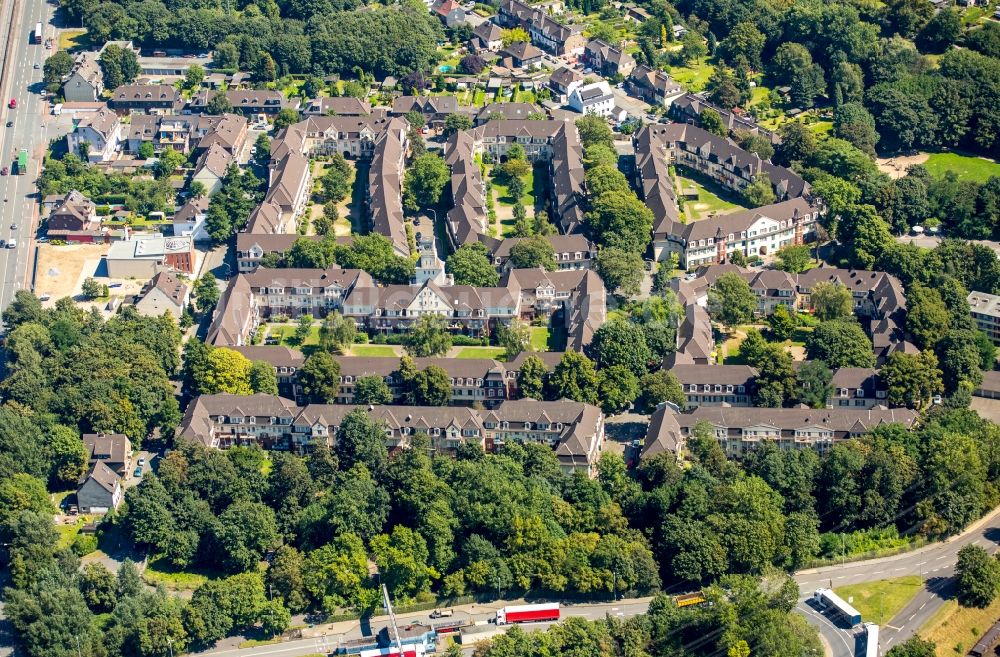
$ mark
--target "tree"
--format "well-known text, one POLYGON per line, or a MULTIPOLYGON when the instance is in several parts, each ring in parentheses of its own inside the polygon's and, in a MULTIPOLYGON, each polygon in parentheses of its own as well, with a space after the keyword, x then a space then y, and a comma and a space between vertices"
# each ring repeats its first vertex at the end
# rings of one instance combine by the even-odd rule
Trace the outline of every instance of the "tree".
POLYGON ((283 602, 285 607, 291 611, 300 612, 307 608, 308 602, 302 571, 304 563, 303 554, 292 546, 284 545, 277 549, 273 560, 266 572, 267 584, 270 590, 283 602))
POLYGON ((708 91, 710 100, 722 108, 731 109, 736 107, 740 104, 741 98, 741 94, 736 84, 732 71, 724 66, 717 66, 710 77, 706 90, 708 91))
POLYGON ((615 414, 628 409, 638 396, 640 391, 638 379, 634 373, 624 366, 613 366, 602 369, 598 376, 598 392, 602 409, 607 414, 615 414))
POLYGON ((614 150, 614 139, 610 128, 604 119, 592 114, 588 114, 581 118, 576 120, 575 124, 577 128, 581 141, 586 149, 595 145, 604 145, 614 150))
POLYGON ((138 76, 141 71, 137 56, 133 50, 121 47, 115 44, 108 44, 101 52, 99 62, 103 75, 103 84, 106 89, 114 89, 120 86, 132 83, 138 76))
POLYGON ((716 320, 727 326, 731 327, 749 322, 757 308, 757 300, 745 279, 735 272, 727 272, 718 278, 709 291, 708 298, 708 307, 710 312, 716 320))
POLYGON ((232 112, 233 107, 224 91, 218 91, 210 99, 206 106, 206 112, 210 114, 217 115, 232 112))
POLYGON ((822 360, 832 368, 851 367, 873 367, 875 363, 871 340, 867 337, 859 324, 852 317, 822 322, 815 328, 806 345, 807 357, 814 360, 822 360))
POLYGON ((296 109, 289 107, 285 107, 280 110, 275 117, 273 123, 275 131, 279 131, 295 123, 299 122, 301 117, 296 109))
POLYGON ((289 627, 291 620, 291 615, 288 609, 282 604, 280 600, 266 602, 260 614, 261 626, 262 632, 267 636, 273 637, 281 634, 289 627))
POLYGON ((445 134, 450 136, 453 133, 470 129, 473 125, 471 117, 463 113, 455 113, 447 115, 444 125, 445 134))
POLYGON ((65 50, 58 50, 56 53, 46 59, 43 66, 43 79, 46 84, 50 91, 58 91, 58 86, 61 85, 63 79, 70 74, 75 63, 74 58, 65 50))
POLYGON ((724 137, 727 136, 728 132, 718 112, 710 108, 703 108, 698 117, 700 126, 705 130, 713 134, 724 137))
POLYGON ((86 277, 81 286, 81 291, 84 297, 92 300, 100 297, 104 287, 92 277, 86 277))
POLYGON ((345 416, 337 433, 335 451, 342 471, 349 471, 356 465, 361 465, 377 479, 385 471, 388 455, 385 438, 385 427, 370 417, 364 408, 356 408, 345 416))
POLYGON ((521 397, 539 400, 543 399, 543 392, 546 378, 548 371, 544 363, 539 357, 532 355, 526 358, 518 371, 517 378, 517 385, 518 391, 521 397))
POLYGON ((215 308, 221 295, 216 277, 208 270, 197 280, 194 286, 194 291, 196 299, 195 304, 200 312, 209 312, 215 308))
POLYGON ((318 351, 308 357, 298 372, 298 380, 304 394, 312 403, 332 403, 338 395, 340 384, 340 365, 328 352, 318 351))
POLYGON ((249 382, 249 378, 252 365, 251 361, 237 351, 220 347, 210 349, 204 369, 200 374, 197 387, 200 394, 210 394, 225 393, 246 395, 253 392, 249 382))
POLYGON ((893 647, 886 653, 886 657, 935 657, 936 653, 936 643, 915 636, 910 638, 906 642, 897 645, 893 647))
POLYGON ((959 600, 964 606, 984 608, 990 605, 996 597, 998 586, 1000 586, 1000 564, 982 546, 971 544, 959 549, 957 565, 958 585, 958 594, 959 600))
POLYGON ((798 372, 798 400, 814 409, 821 409, 826 407, 828 402, 833 396, 832 373, 823 361, 811 360, 802 364, 798 372))
POLYGON ((294 337, 295 341, 300 345, 304 344, 310 334, 314 320, 314 318, 311 314, 307 313, 302 315, 297 319, 294 337))
POLYGON ((457 285, 469 285, 479 287, 496 287, 499 283, 499 275, 488 257, 488 252, 485 246, 478 241, 461 246, 447 258, 446 266, 447 272, 453 275, 457 285))
POLYGON ((96 613, 108 613, 114 608, 116 601, 116 579, 114 574, 100 562, 86 564, 83 568, 80 577, 80 590, 88 607, 96 613))
POLYGON ((356 380, 354 388, 354 403, 364 405, 380 405, 391 404, 393 400, 393 396, 389 387, 381 376, 372 375, 360 377, 356 380))
POLYGON ((351 166, 340 153, 334 153, 326 164, 324 174, 320 180, 323 190, 323 197, 325 201, 340 202, 350 194, 353 177, 353 171, 351 166))
POLYGON ((478 55, 470 54, 463 57, 459 62, 459 68, 465 73, 473 75, 477 75, 482 72, 485 66, 485 61, 478 55))
POLYGON ((816 135, 800 122, 794 121, 785 123, 778 129, 782 140, 777 151, 777 161, 782 164, 789 165, 794 162, 807 162, 811 160, 817 149, 816 135))
POLYGON ((951 328, 951 317, 938 290, 918 284, 913 284, 907 288, 907 303, 906 330, 914 336, 917 347, 933 350, 937 344, 951 328))
POLYGON ((552 391, 552 397, 556 399, 563 398, 590 403, 595 403, 597 399, 597 375, 592 361, 579 352, 566 352, 556 366, 548 380, 548 384, 552 391))
POLYGON ((404 348, 410 356, 420 357, 444 356, 452 346, 451 336, 447 329, 446 320, 442 317, 435 315, 420 315, 412 325, 409 332, 404 336, 403 343, 404 348))
POLYGON ((596 331, 588 348, 588 353, 601 368, 617 366, 623 366, 638 377, 647 372, 649 362, 652 360, 652 354, 647 346, 642 328, 633 322, 623 319, 608 321, 596 331))
POLYGON ((875 155, 875 145, 879 139, 876 131, 874 118, 860 102, 850 102, 839 105, 834 112, 834 134, 838 137, 847 141, 862 151, 870 155, 875 155))
POLYGON ((961 39, 963 31, 962 19, 959 10, 953 7, 946 7, 932 17, 918 36, 917 43, 925 52, 936 53, 942 53, 955 44, 961 39))
POLYGON ((758 176, 755 180, 743 188, 742 194, 747 204, 751 207, 760 207, 774 203, 776 199, 772 186, 767 176, 758 176))
POLYGON ((429 365, 417 374, 413 386, 416 404, 430 406, 445 406, 450 402, 452 393, 451 379, 444 369, 435 365, 429 365))
POLYGON ((543 236, 536 235, 519 240, 510 250, 509 261, 511 267, 516 269, 541 267, 547 271, 554 271, 556 267, 554 248, 549 240, 543 236))
POLYGON ((675 375, 667 370, 662 369, 643 375, 638 383, 641 391, 639 399, 641 405, 646 412, 650 412, 663 402, 668 401, 683 409, 686 403, 686 399, 682 388, 675 375))
POLYGON ((641 254, 633 252, 627 252, 615 247, 609 247, 599 251, 596 258, 596 269, 608 289, 622 296, 629 297, 639 294, 644 269, 641 254))
POLYGON ((810 295, 810 303, 814 310, 816 317, 823 321, 828 321, 850 316, 853 311, 853 295, 845 286, 837 282, 820 281, 814 285, 810 295))
POLYGON ((271 364, 265 361, 254 361, 251 366, 248 377, 251 390, 255 393, 264 394, 277 395, 278 391, 277 380, 274 368, 271 364))
POLYGON ((721 51, 728 62, 735 63, 739 57, 743 58, 751 69, 759 71, 762 67, 761 55, 766 41, 765 35, 759 31, 753 22, 745 21, 735 25, 730 32, 728 37, 719 44, 721 51))
POLYGON ((775 254, 779 261, 778 268, 784 271, 792 273, 801 273, 807 269, 811 261, 810 250, 808 246, 804 245, 788 245, 781 248, 775 254))
POLYGON ((815 98, 824 90, 825 86, 822 67, 814 63, 811 55, 807 48, 800 44, 792 42, 785 42, 778 47, 771 61, 771 74, 778 81, 791 87, 791 99, 795 106, 801 109, 809 108, 813 106, 815 98))
POLYGON ((274 513, 268 506, 260 503, 244 501, 236 501, 219 515, 218 524, 214 530, 214 539, 219 549, 216 554, 222 566, 231 572, 244 572, 255 568, 265 552, 276 544, 278 536, 274 513))
POLYGON ((439 203, 443 189, 450 179, 450 172, 448 167, 439 155, 432 153, 427 153, 416 158, 406 170, 404 180, 404 204, 409 212, 436 207, 439 203))
MULTIPOLYGON (((610 191, 630 191, 628 180, 622 172, 618 170, 615 163, 601 164, 588 168, 585 175, 586 188, 591 198, 597 198, 610 191)), ((604 150, 605 146, 593 146, 591 150, 599 149, 604 150)))
POLYGON ((517 319, 511 321, 510 325, 498 324, 495 332, 497 345, 504 348, 504 352, 503 356, 506 361, 512 361, 521 353, 529 349, 531 344, 531 327, 524 322, 517 319))
POLYGON ((338 312, 334 311, 327 315, 319 329, 319 342, 322 349, 331 353, 343 354, 357 340, 357 326, 353 320, 344 317, 338 312))
POLYGON ((653 212, 647 207, 630 191, 610 191, 592 201, 592 210, 585 215, 585 220, 596 242, 603 247, 617 247, 627 252, 642 253, 650 241, 653 222, 653 212))
POLYGON ((191 64, 185 74, 185 81, 184 86, 188 89, 195 89, 200 87, 205 77, 205 68, 198 64, 191 64))
POLYGON ((893 405, 920 408, 934 395, 943 391, 941 373, 937 366, 937 360, 932 351, 925 350, 917 354, 906 354, 898 351, 890 355, 881 372, 888 389, 888 402, 893 405))
POLYGON ((778 304, 772 313, 767 319, 771 336, 776 340, 781 341, 789 339, 793 335, 797 322, 785 304, 778 304))
POLYGON ((945 385, 946 392, 953 393, 964 387, 971 390, 982 381, 982 373, 980 367, 980 355, 976 340, 975 331, 964 329, 952 329, 939 341, 935 350, 942 373, 942 379, 945 385))

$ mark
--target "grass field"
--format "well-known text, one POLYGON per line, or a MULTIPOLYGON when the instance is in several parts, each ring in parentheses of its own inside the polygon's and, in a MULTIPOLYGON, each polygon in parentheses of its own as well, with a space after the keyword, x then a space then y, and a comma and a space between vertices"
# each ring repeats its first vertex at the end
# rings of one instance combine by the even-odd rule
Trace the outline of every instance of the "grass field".
POLYGON ((59 39, 59 49, 67 50, 82 49, 91 44, 86 29, 67 29, 60 32, 59 39))
POLYGON ((351 355, 355 356, 378 357, 396 357, 397 353, 391 345, 353 345, 350 350, 351 355))
POLYGON ((854 599, 851 603, 861 615, 863 620, 883 624, 889 622, 924 586, 923 580, 918 576, 908 576, 855 585, 837 587, 833 590, 845 600, 854 599))
POLYGON ((949 170, 954 171, 960 179, 984 182, 991 176, 1000 176, 1000 163, 984 158, 949 152, 931 154, 925 164, 929 172, 936 177, 942 176, 949 170))
POLYGON ((216 578, 216 574, 205 571, 200 572, 190 571, 177 571, 161 560, 157 559, 149 563, 142 575, 143 580, 153 586, 162 585, 169 590, 194 590, 209 580, 216 578))
POLYGON ((715 66, 704 60, 689 66, 680 66, 670 67, 668 73, 672 78, 692 92, 700 92, 705 88, 709 79, 714 71, 715 66))
POLYGON ((58 534, 57 548, 61 549, 70 547, 84 525, 94 519, 97 516, 89 515, 82 515, 77 517, 75 522, 71 524, 57 524, 55 527, 58 534))
POLYGON ((489 358, 501 360, 505 350, 499 347, 461 347, 455 356, 460 359, 470 359, 489 358))
POLYGON ((269 326, 266 337, 278 338, 281 345, 296 347, 313 346, 319 344, 319 326, 315 325, 311 327, 308 337, 300 344, 295 336, 297 326, 290 324, 274 324, 269 326))
POLYGON ((697 199, 685 198, 684 213, 690 221, 696 221, 704 218, 713 213, 726 213, 746 207, 738 203, 738 196, 701 176, 697 176, 687 170, 682 170, 674 173, 681 188, 694 187, 698 195, 697 199))
POLYGON ((939 611, 918 631, 919 637, 936 642, 936 657, 952 657, 965 654, 988 628, 1000 617, 1000 597, 989 606, 983 609, 961 607, 956 600, 947 600, 939 611))
POLYGON ((531 341, 530 339, 531 348, 536 351, 548 351, 550 350, 549 346, 551 337, 549 329, 546 327, 531 327, 531 341))

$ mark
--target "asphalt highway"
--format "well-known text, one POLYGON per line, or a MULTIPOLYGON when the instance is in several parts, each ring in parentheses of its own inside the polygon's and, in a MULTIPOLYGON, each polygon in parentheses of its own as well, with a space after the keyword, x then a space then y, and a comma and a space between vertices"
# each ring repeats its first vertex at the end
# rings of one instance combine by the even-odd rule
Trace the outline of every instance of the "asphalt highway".
POLYGON ((0 167, 7 167, 9 175, 0 177, 0 194, 4 198, 0 216, 0 240, 16 239, 17 248, 1 248, 0 254, 0 310, 7 307, 18 289, 29 287, 28 272, 33 260, 34 240, 37 224, 38 204, 36 182, 47 143, 44 126, 45 106, 40 94, 42 90, 42 66, 47 56, 56 50, 46 50, 44 44, 31 44, 31 36, 36 23, 41 22, 43 26, 43 37, 56 37, 55 31, 50 22, 52 12, 50 5, 41 0, 4 0, 0 9, 0 32, 4 49, 0 83, 0 167), (17 152, 25 147, 29 154, 27 174, 14 176, 17 152), (8 102, 12 98, 17 100, 17 109, 9 109, 8 102), (8 122, 13 122, 12 127, 5 127, 8 122))

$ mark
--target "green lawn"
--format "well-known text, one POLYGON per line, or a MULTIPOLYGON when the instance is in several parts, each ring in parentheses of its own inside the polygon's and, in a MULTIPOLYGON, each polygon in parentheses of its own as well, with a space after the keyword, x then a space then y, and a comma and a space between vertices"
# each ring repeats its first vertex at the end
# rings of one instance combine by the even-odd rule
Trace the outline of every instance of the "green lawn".
POLYGON ((356 356, 379 357, 396 357, 397 355, 393 347, 388 345, 353 345, 350 350, 351 355, 356 356))
POLYGON ((532 349, 540 352, 549 351, 550 335, 550 330, 546 327, 531 327, 531 337, 530 344, 532 349))
POLYGON ((918 631, 920 638, 936 642, 936 657, 952 657, 965 654, 1000 615, 1000 598, 996 598, 992 604, 983 609, 960 606, 955 599, 947 600, 942 606, 918 631))
POLYGON ((66 50, 76 50, 85 48, 91 43, 86 29, 67 29, 61 31, 59 35, 59 49, 66 50))
POLYGON ((916 576, 907 576, 898 578, 883 580, 862 584, 837 587, 833 590, 845 600, 853 599, 852 605, 861 615, 863 620, 881 624, 889 622, 924 586, 923 578, 916 576))
POLYGON ((76 521, 72 524, 57 524, 55 527, 58 535, 57 548, 61 549, 70 547, 84 525, 92 520, 97 516, 89 515, 82 515, 77 517, 76 521))
POLYGON ((925 165, 929 172, 936 177, 942 176, 949 170, 954 171, 960 179, 973 181, 982 183, 992 176, 1000 176, 1000 163, 985 158, 948 152, 934 153, 930 155, 925 165))
POLYGON ((457 352, 456 357, 460 359, 494 359, 501 360, 505 351, 502 347, 463 347, 457 352))
POLYGON ((265 337, 278 337, 281 345, 293 347, 315 346, 319 344, 319 325, 313 325, 308 336, 303 343, 299 343, 295 335, 297 327, 293 324, 273 324, 268 327, 265 337))
POLYGON ((681 169, 674 173, 682 189, 693 186, 697 191, 698 195, 697 199, 685 198, 684 207, 685 214, 690 220, 695 221, 702 219, 713 213, 726 213, 746 207, 740 203, 739 196, 702 176, 686 169, 681 169))
POLYGON ((149 563, 142 575, 143 580, 153 586, 162 585, 169 590, 194 590, 211 579, 215 579, 220 575, 210 571, 178 571, 161 559, 157 559, 149 563))
POLYGON ((706 61, 701 62, 686 66, 675 66, 669 68, 668 73, 672 78, 692 92, 699 92, 704 90, 710 77, 714 71, 715 67, 706 61))

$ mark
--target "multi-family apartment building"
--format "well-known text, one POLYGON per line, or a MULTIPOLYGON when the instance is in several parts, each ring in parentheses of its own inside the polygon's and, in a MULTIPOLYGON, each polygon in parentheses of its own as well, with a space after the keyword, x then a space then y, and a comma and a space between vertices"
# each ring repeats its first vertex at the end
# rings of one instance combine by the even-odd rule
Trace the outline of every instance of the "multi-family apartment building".
POLYGON ((654 213, 653 246, 655 259, 662 260, 675 252, 682 267, 691 268, 706 264, 725 263, 736 249, 747 256, 755 255, 766 256, 785 246, 804 243, 813 238, 819 211, 806 197, 809 187, 803 178, 789 169, 775 165, 736 146, 728 140, 691 125, 681 124, 654 124, 643 129, 635 139, 636 155, 636 185, 647 205, 654 213), (739 191, 759 177, 765 177, 771 184, 778 202, 767 206, 709 218, 685 224, 680 219, 673 179, 668 172, 671 165, 688 167, 732 190, 739 191))
POLYGON ((115 89, 109 102, 109 106, 119 112, 140 111, 154 113, 172 113, 180 109, 183 105, 183 100, 178 89, 170 85, 164 84, 134 84, 121 86, 115 89))
POLYGON ((248 345, 261 320, 277 317, 296 318, 306 314, 319 318, 324 317, 331 311, 342 309, 345 298, 357 287, 369 288, 375 284, 365 271, 332 267, 328 269, 270 269, 261 267, 250 273, 239 274, 231 279, 216 308, 216 312, 205 342, 218 346, 241 346, 248 345))
POLYGON ((373 231, 387 237, 397 253, 406 257, 410 257, 410 247, 406 232, 402 195, 402 189, 407 150, 407 137, 408 125, 406 120, 395 118, 388 122, 385 129, 377 138, 369 171, 369 183, 367 189, 367 206, 373 231))
POLYGON ((83 156, 90 162, 94 163, 112 160, 121 149, 123 128, 119 116, 113 111, 104 107, 96 112, 84 116, 66 136, 68 152, 83 156))
POLYGON ((508 28, 520 27, 528 32, 533 44, 550 53, 557 55, 578 54, 582 53, 586 40, 579 26, 564 25, 547 14, 543 8, 530 6, 519 0, 504 0, 500 3, 496 19, 500 26, 508 28))
POLYGON ((639 65, 634 67, 624 84, 625 89, 629 93, 655 105, 669 106, 684 93, 685 88, 672 79, 668 74, 645 65, 639 65))
MULTIPOLYGON (((385 427, 387 447, 392 451, 409 448, 415 435, 421 433, 428 436, 436 453, 451 454, 463 443, 472 443, 491 451, 509 442, 538 443, 552 445, 564 472, 581 471, 593 477, 605 437, 604 418, 599 408, 583 403, 568 401, 544 402, 521 400, 504 402, 495 408, 481 411, 463 407, 378 406, 367 408, 368 416, 385 427)), ((328 404, 312 404, 302 407, 285 398, 261 394, 246 396, 220 394, 199 396, 189 405, 177 433, 179 439, 199 442, 209 447, 223 449, 239 445, 258 445, 264 448, 308 452, 317 442, 335 446, 337 433, 344 419, 356 406, 328 404)))
POLYGON ((636 67, 636 63, 633 57, 620 48, 612 45, 600 39, 591 39, 585 46, 582 58, 585 64, 605 77, 614 77, 619 76, 628 77, 636 67))
POLYGON ((606 118, 612 115, 615 105, 615 97, 607 81, 602 80, 594 83, 579 86, 570 93, 568 99, 568 105, 574 110, 583 114, 592 114, 606 118))
POLYGON ((785 450, 810 448, 824 454, 838 442, 860 436, 880 426, 896 423, 910 429, 920 418, 915 410, 876 408, 860 409, 835 407, 830 409, 776 408, 729 408, 721 406, 700 406, 689 412, 677 413, 665 405, 655 410, 648 429, 642 454, 645 459, 666 451, 682 455, 688 438, 700 422, 708 422, 727 456, 740 459, 761 443, 770 442, 785 450))
POLYGON ((1000 344, 1000 296, 977 291, 968 293, 967 300, 970 307, 972 317, 980 331, 984 333, 995 343, 1000 344))
POLYGON ((718 365, 677 363, 670 368, 684 392, 687 408, 702 406, 752 406, 755 381, 758 374, 757 370, 747 365, 718 365))
POLYGON ((69 74, 64 80, 62 86, 63 99, 67 102, 97 102, 104 90, 103 83, 103 73, 96 53, 90 52, 84 52, 78 55, 69 74))
POLYGON ((766 137, 776 143, 778 139, 776 134, 761 127, 751 115, 723 108, 710 102, 705 94, 685 93, 673 99, 670 105, 670 116, 680 122, 694 123, 700 120, 701 112, 707 108, 717 112, 729 134, 734 134, 738 132, 745 132, 766 137))
MULTIPOLYGON (((558 270, 579 269, 591 269, 593 259, 596 255, 596 247, 581 233, 555 234, 544 237, 552 245, 558 270)), ((486 248, 490 260, 501 272, 510 268, 509 262, 511 249, 529 238, 511 237, 500 239, 494 238, 487 235, 480 235, 479 240, 486 248)))
POLYGON ((562 311, 567 334, 567 348, 583 349, 606 318, 606 291, 599 276, 591 270, 571 270, 547 273, 540 269, 510 270, 499 287, 447 286, 428 280, 419 285, 394 285, 378 287, 367 273, 359 270, 329 269, 271 269, 260 267, 252 272, 234 276, 220 300, 206 341, 217 346, 246 346, 262 320, 277 316, 293 318, 306 314, 322 317, 332 310, 341 310, 345 316, 354 319, 359 328, 373 335, 406 332, 421 315, 435 315, 445 317, 452 332, 478 337, 490 336, 498 323, 508 324, 515 318, 529 320, 562 311))
POLYGON ((456 132, 449 140, 445 158, 452 171, 451 192, 453 207, 447 214, 447 226, 452 243, 456 246, 477 241, 479 236, 487 233, 488 216, 485 200, 485 187, 477 157, 487 156, 498 162, 514 143, 520 145, 530 160, 547 162, 551 179, 550 216, 567 234, 582 224, 584 195, 583 188, 582 147, 575 125, 565 121, 492 120, 480 126, 468 130, 456 132))

